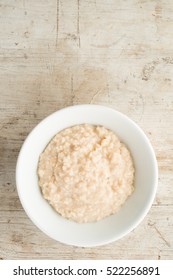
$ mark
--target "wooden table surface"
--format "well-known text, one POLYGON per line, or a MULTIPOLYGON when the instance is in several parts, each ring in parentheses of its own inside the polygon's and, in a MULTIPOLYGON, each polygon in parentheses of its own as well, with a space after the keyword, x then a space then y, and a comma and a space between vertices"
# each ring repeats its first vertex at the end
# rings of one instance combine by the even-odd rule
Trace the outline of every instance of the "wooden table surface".
POLYGON ((173 259, 173 107, 173 4, 172 0, 77 0, 46 0, 40 1, 28 0, 0 0, 0 140, 0 259, 173 259), (85 103, 106 105, 124 113, 134 120, 144 131, 151 141, 157 157, 159 169, 158 191, 152 207, 145 219, 135 230, 119 241, 107 245, 94 248, 83 248, 64 245, 49 238, 32 223, 25 213, 21 205, 16 191, 15 178, 15 169, 17 157, 21 146, 25 138, 35 125, 46 116, 59 109, 71 105, 85 103))

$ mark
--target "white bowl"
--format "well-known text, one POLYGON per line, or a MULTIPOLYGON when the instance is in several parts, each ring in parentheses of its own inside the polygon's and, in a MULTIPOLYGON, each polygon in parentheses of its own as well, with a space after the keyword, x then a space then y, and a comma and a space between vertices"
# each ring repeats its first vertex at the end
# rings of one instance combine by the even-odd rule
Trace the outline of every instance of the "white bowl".
POLYGON ((16 170, 16 180, 18 192, 21 202, 27 214, 34 224, 46 234, 56 240, 66 244, 87 247, 102 245, 120 239, 135 228, 143 219, 151 207, 157 188, 158 172, 157 163, 153 149, 148 139, 144 133, 133 121, 123 114, 110 108, 97 105, 78 105, 62 109, 52 114, 39 123, 32 131, 26 139, 22 147, 18 158, 16 170), (126 202, 119 212, 95 223, 78 224, 72 221, 63 218, 53 210, 53 209, 43 197, 38 186, 37 171, 38 160, 40 155, 48 143, 55 134, 63 129, 74 125, 86 123, 97 125, 102 125, 115 132, 119 137, 127 146, 130 150, 135 164, 135 190, 131 197, 126 202))

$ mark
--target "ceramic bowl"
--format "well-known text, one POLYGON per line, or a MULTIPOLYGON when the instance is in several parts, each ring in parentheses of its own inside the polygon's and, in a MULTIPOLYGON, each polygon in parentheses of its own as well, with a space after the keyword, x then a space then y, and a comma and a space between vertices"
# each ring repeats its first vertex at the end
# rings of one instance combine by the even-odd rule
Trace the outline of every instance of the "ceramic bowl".
POLYGON ((98 105, 77 105, 62 109, 52 114, 44 119, 34 128, 26 139, 22 147, 18 157, 16 169, 16 179, 18 194, 24 209, 31 220, 37 227, 50 237, 60 242, 67 244, 85 247, 89 247, 101 245, 118 240, 134 229, 145 217, 151 206, 156 193, 158 177, 158 171, 156 158, 152 147, 148 139, 142 130, 129 118, 123 114, 110 108, 98 105), (128 199, 119 212, 104 219, 98 222, 92 223, 79 224, 61 217, 48 203, 43 197, 38 185, 37 170, 39 157, 45 147, 54 135, 60 131, 68 127, 85 123, 96 125, 101 125, 115 132, 120 139, 130 150, 134 161, 135 169, 135 191, 128 199))

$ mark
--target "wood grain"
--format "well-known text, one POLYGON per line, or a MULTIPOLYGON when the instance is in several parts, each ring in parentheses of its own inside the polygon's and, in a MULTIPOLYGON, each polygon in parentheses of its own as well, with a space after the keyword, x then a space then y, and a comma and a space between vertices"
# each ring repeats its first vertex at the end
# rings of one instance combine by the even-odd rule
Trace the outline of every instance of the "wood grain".
POLYGON ((173 53, 172 49, 173 41, 173 2, 169 0, 133 0, 125 1, 71 0, 19 1, 11 0, 0 0, 0 93, 1 97, 0 108, 0 259, 121 259, 173 259, 173 253, 173 153, 173 53), (33 127, 48 114, 66 106, 84 103, 89 103, 106 105, 125 113, 141 126, 149 138, 154 148, 158 160, 159 174, 158 191, 153 205, 144 221, 131 233, 119 241, 108 245, 95 248, 80 248, 61 244, 52 240, 35 227, 26 215, 19 201, 15 184, 15 166, 19 150, 24 140, 33 127))

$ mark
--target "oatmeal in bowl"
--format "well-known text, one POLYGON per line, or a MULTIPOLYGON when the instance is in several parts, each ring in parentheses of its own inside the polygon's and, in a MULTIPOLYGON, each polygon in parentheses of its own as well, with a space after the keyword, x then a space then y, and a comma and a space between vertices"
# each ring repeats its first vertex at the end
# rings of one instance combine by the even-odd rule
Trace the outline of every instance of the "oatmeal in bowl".
POLYGON ((91 222, 95 222, 117 212, 134 190, 134 168, 132 158, 128 149, 111 130, 109 130, 102 126, 95 126, 86 124, 71 127, 61 131, 54 136, 41 155, 39 160, 38 169, 39 185, 44 197, 56 211, 64 217, 79 223, 91 222))
POLYGON ((47 235, 55 240, 66 244, 85 247, 91 247, 106 244, 118 240, 136 228, 148 212, 154 199, 157 188, 158 171, 156 158, 152 147, 144 132, 129 118, 116 110, 103 106, 86 104, 73 106, 62 109, 45 118, 36 126, 25 140, 18 157, 16 169, 16 184, 20 200, 26 213, 36 226, 47 235))

